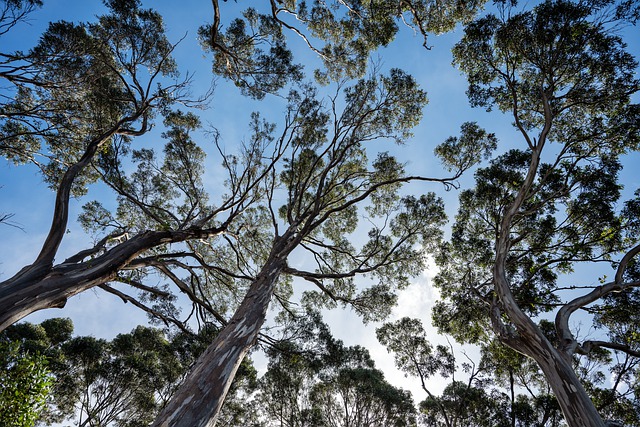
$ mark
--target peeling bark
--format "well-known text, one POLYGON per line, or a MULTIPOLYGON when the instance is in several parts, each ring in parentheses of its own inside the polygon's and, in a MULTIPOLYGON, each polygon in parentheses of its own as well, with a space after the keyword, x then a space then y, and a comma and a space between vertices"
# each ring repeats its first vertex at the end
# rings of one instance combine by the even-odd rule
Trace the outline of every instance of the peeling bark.
POLYGON ((158 416, 152 426, 157 427, 213 427, 238 368, 244 358, 255 343, 261 328, 266 318, 266 313, 278 279, 286 265, 287 256, 294 246, 287 237, 276 238, 273 249, 267 261, 258 275, 251 285, 241 304, 228 323, 200 357, 181 386, 158 416))
POLYGON ((571 427, 604 427, 605 424, 574 371, 571 365, 546 339, 537 346, 531 346, 531 356, 537 362, 547 379, 560 406, 567 424, 571 427))

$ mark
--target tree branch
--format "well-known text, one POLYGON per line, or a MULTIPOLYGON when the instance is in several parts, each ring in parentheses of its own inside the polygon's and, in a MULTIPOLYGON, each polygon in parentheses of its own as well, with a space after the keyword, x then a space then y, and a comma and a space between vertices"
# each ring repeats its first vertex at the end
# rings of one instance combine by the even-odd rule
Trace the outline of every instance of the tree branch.
POLYGON ((578 347, 577 352, 581 354, 587 354, 597 348, 606 348, 623 352, 631 356, 640 357, 640 351, 632 349, 630 346, 624 344, 601 341, 591 340, 589 341, 585 341, 582 345, 578 347))

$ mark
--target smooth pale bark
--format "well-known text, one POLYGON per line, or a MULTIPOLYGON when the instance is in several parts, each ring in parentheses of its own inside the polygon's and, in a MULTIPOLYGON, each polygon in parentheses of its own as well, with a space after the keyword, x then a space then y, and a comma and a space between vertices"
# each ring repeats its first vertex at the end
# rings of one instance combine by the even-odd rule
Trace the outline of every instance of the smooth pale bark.
POLYGON ((244 358, 255 343, 261 328, 265 320, 268 307, 279 277, 286 265, 287 256, 295 245, 287 236, 276 238, 273 249, 267 261, 249 289, 241 304, 234 314, 232 318, 200 357, 183 383, 167 405, 156 418, 153 427, 211 427, 215 425, 216 420, 237 370, 244 358))
POLYGON ((606 427, 604 423, 573 369, 571 365, 571 356, 561 352, 553 346, 538 327, 519 307, 511 291, 505 270, 506 259, 508 251, 508 239, 498 240, 496 260, 494 267, 494 282, 501 304, 501 308, 516 328, 515 335, 499 325, 499 315, 494 315, 494 328, 505 343, 520 352, 532 358, 538 363, 554 393, 569 427, 606 427))
POLYGON ((206 238, 221 233, 222 229, 201 230, 197 229, 175 231, 147 231, 121 243, 102 254, 86 260, 71 258, 63 263, 49 268, 35 263, 35 270, 28 266, 12 278, 0 284, 0 331, 34 312, 48 308, 62 308, 69 298, 90 288, 107 283, 115 278, 116 274, 138 255, 146 250, 162 244, 180 242, 191 239, 206 238), (35 271, 40 272, 36 276, 35 271))
MULTIPOLYGON (((605 424, 585 390, 571 365, 571 357, 562 353, 553 346, 538 327, 524 314, 516 304, 510 291, 508 295, 502 294, 501 298, 504 311, 516 327, 518 334, 507 337, 504 330, 498 332, 505 343, 520 352, 532 358, 537 362, 545 376, 561 408, 565 420, 570 427, 605 427, 605 424)), ((497 286, 504 291, 504 281, 502 286, 497 286)), ((503 282, 499 278, 497 282, 503 282)))

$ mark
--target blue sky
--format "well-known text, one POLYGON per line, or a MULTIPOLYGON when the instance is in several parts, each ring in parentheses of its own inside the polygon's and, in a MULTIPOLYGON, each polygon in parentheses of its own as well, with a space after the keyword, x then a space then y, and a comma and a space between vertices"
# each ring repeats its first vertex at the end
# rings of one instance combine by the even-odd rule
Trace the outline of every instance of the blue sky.
MULTIPOLYGON (((433 36, 429 39, 432 49, 428 51, 421 47, 422 39, 404 28, 397 40, 378 54, 383 68, 398 67, 414 75, 428 95, 430 102, 424 112, 424 119, 415 131, 415 137, 403 147, 392 147, 411 173, 432 176, 444 175, 433 155, 433 148, 446 137, 457 134, 461 124, 466 121, 476 121, 488 130, 496 133, 502 144, 501 149, 518 141, 509 119, 498 112, 489 113, 469 107, 465 93, 466 81, 459 71, 452 67, 450 48, 461 35, 460 30, 441 36, 433 36)), ((21 227, 0 226, 0 280, 7 278, 34 259, 50 225, 54 194, 43 184, 34 167, 16 167, 0 160, 0 213, 14 213, 12 220, 21 227)), ((193 91, 195 95, 206 91, 211 83, 210 57, 201 50, 196 39, 197 27, 212 17, 211 2, 200 0, 184 0, 179 2, 163 0, 142 2, 145 7, 153 6, 164 15, 170 40, 176 41, 184 37, 175 54, 181 73, 195 73, 193 91)), ((26 321, 37 322, 49 317, 72 317, 78 334, 110 338, 118 333, 129 332, 135 325, 146 322, 146 316, 134 307, 122 303, 118 298, 100 291, 89 291, 70 300, 65 308, 48 310, 29 316, 26 321)), ((271 121, 279 121, 284 110, 283 100, 272 97, 257 103, 241 96, 234 86, 218 79, 210 109, 201 113, 203 122, 220 130, 223 146, 231 151, 248 135, 249 114, 258 109, 271 121)), ((35 43, 49 21, 64 20, 89 21, 105 9, 96 1, 45 0, 45 6, 33 14, 30 24, 0 39, 4 49, 27 49, 35 43)), ((366 328, 348 311, 337 310, 327 316, 335 334, 350 345, 361 344, 370 348, 379 366, 386 370, 389 381, 411 388, 417 401, 425 398, 416 382, 408 381, 392 369, 392 359, 376 341, 374 334, 375 324, 366 328)), ((430 307, 437 295, 429 285, 434 269, 428 269, 400 297, 400 305, 394 313, 395 318, 406 315, 419 317, 428 324, 430 307)), ((83 203, 101 196, 103 189, 95 185, 87 198, 72 201, 72 219, 58 259, 90 246, 90 239, 73 220, 83 203)), ((631 192, 640 186, 640 173, 635 165, 640 164, 640 156, 634 155, 627 162, 621 180, 631 192)), ((407 189, 417 193, 435 190, 446 200, 448 213, 452 216, 457 204, 457 191, 444 192, 441 187, 412 184, 407 189)), ((206 182, 213 188, 220 186, 219 159, 212 154, 207 161, 206 182)), ((221 2, 222 13, 230 16, 250 2, 221 2)), ((155 144, 157 133, 137 139, 136 146, 155 144)), ((640 57, 640 37, 628 37, 632 51, 640 57)), ((596 283, 598 272, 584 272, 580 279, 589 284, 596 283)), ((315 61, 311 53, 305 50, 300 57, 307 63, 315 61)), ((473 175, 469 173, 461 182, 469 186, 473 175)), ((314 66, 307 65, 306 71, 310 74, 314 66)), ((211 143, 204 142, 203 147, 213 147, 211 143)), ((636 28, 629 31, 638 36, 636 28)), ((434 384, 435 392, 442 386, 434 384)), ((434 335, 434 341, 444 341, 434 335)))

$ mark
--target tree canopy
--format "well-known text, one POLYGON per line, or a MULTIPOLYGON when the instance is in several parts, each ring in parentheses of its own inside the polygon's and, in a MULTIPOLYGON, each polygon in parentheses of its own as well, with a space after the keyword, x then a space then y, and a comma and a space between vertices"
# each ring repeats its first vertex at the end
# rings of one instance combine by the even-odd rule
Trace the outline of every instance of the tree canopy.
MULTIPOLYGON (((619 179, 622 156, 638 150, 638 106, 631 98, 638 90, 637 61, 628 51, 615 26, 625 18, 628 4, 618 5, 608 2, 599 5, 546 0, 529 11, 513 13, 508 6, 500 14, 483 17, 466 26, 464 36, 453 50, 455 64, 468 76, 470 104, 488 109, 495 108, 510 115, 521 140, 475 173, 476 187, 460 193, 460 205, 450 241, 444 244, 436 258, 441 270, 435 282, 444 298, 434 309, 434 323, 461 342, 488 344, 494 338, 537 362, 552 389, 569 425, 603 425, 597 412, 607 413, 605 402, 599 401, 597 409, 577 378, 586 363, 601 362, 606 374, 621 379, 629 357, 637 358, 637 342, 624 332, 635 329, 631 315, 605 327, 600 318, 611 319, 609 313, 620 309, 633 313, 632 305, 617 305, 635 293, 638 285, 634 257, 640 249, 636 232, 638 193, 627 201, 621 200, 622 184, 619 179), (602 263, 601 283, 591 286, 574 282, 571 273, 583 264, 602 263), (582 338, 571 318, 581 310, 590 315, 586 318, 602 331, 602 339, 582 338), (554 324, 542 324, 550 316, 554 324)), ((615 393, 622 399, 635 389, 631 382, 626 387, 617 381, 613 390, 603 391, 590 380, 591 393, 615 393)))
MULTIPOLYGON (((605 418, 639 426, 637 397, 638 349, 637 312, 640 190, 625 189, 619 177, 627 156, 639 150, 638 63, 623 37, 625 25, 635 25, 640 14, 638 2, 549 0, 526 6, 498 0, 483 13, 484 1, 264 1, 239 12, 239 6, 213 0, 210 21, 192 23, 201 47, 211 60, 211 73, 261 109, 236 124, 243 134, 230 148, 215 127, 215 108, 226 108, 216 90, 192 93, 193 74, 175 58, 185 40, 170 40, 163 15, 138 0, 105 0, 101 14, 86 23, 73 19, 51 22, 33 47, 18 51, 3 43, 0 55, 0 154, 13 165, 36 170, 55 195, 50 228, 30 260, 0 284, 0 328, 7 339, 6 367, 33 366, 35 371, 19 374, 43 394, 52 378, 53 399, 42 414, 47 421, 76 416, 79 424, 208 426, 214 423, 314 425, 560 425, 560 411, 569 426, 603 426, 605 418), (428 140, 443 168, 426 171, 402 162, 400 152, 410 148, 428 100, 425 89, 399 63, 389 67, 371 60, 399 37, 404 26, 418 36, 427 62, 434 35, 462 29, 452 52, 454 65, 467 77, 470 106, 506 113, 516 132, 498 137, 489 123, 459 120, 440 145, 428 140), (440 297, 432 312, 432 323, 452 340, 479 348, 480 360, 462 362, 450 346, 432 345, 419 320, 406 318, 380 326, 377 338, 395 355, 398 368, 420 379, 426 395, 418 419, 407 392, 389 384, 363 348, 349 346, 331 337, 316 311, 348 307, 366 323, 387 321, 401 291, 426 269, 431 255, 439 268, 434 283, 440 297), (162 331, 141 326, 111 340, 71 336, 69 323, 56 319, 37 325, 15 323, 38 310, 64 306, 69 298, 90 290, 107 292, 145 312, 162 331), (257 342, 266 346, 270 370, 256 383, 245 359, 257 342), (74 205, 81 205, 82 247, 63 257, 60 248, 68 238, 74 205), (277 338, 263 328, 270 309, 275 326, 305 331, 308 342, 277 338), (448 228, 444 201, 436 191, 461 188, 454 222, 448 228), (573 273, 585 266, 600 265, 599 282, 577 283, 573 273), (236 394, 273 411, 260 419, 232 400, 236 394), (451 380, 438 396, 428 384, 435 374, 451 380), (597 333, 584 337, 575 319, 579 314, 597 333), (467 189, 464 171, 475 169, 474 182, 467 189), (251 385, 232 385, 238 371, 251 385), (316 71, 303 67, 311 54, 316 71)), ((0 0, 0 38, 21 30, 44 3, 34 0, 0 0)), ((3 208, 0 224, 14 218, 3 208)))

